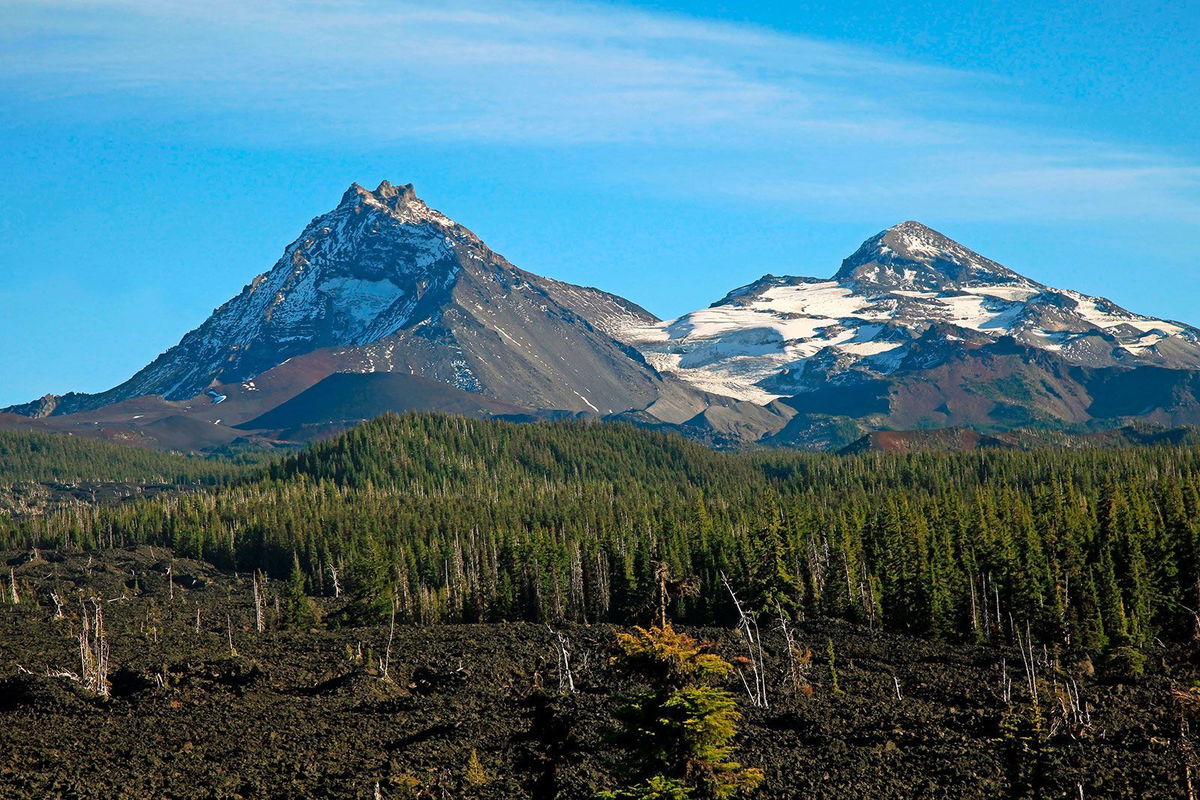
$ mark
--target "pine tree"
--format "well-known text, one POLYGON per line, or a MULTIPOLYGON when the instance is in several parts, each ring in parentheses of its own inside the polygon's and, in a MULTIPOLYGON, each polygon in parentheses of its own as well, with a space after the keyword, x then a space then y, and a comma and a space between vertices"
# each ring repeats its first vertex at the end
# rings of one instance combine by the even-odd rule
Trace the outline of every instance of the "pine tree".
POLYGON ((285 602, 284 607, 286 624, 295 627, 308 627, 318 621, 318 610, 314 601, 306 592, 306 578, 300 564, 299 557, 294 552, 292 569, 285 587, 285 602))
POLYGON ((762 779, 762 772, 732 760, 732 742, 740 715, 736 709, 733 694, 712 684, 730 674, 733 665, 708 650, 708 646, 666 625, 617 635, 619 654, 612 661, 619 671, 637 681, 642 687, 628 694, 617 711, 619 728, 614 738, 625 754, 622 787, 599 795, 610 800, 649 800, 653 798, 728 798, 755 787, 762 779))
POLYGON ((480 760, 476 749, 472 748, 464 772, 464 782, 471 787, 479 787, 485 785, 489 780, 480 760))
POLYGON ((351 599, 345 610, 345 618, 353 624, 379 624, 388 620, 392 610, 393 596, 390 566, 382 547, 376 539, 371 539, 367 549, 352 562, 349 572, 347 589, 351 599))
POLYGON ((751 557, 750 574, 747 595, 747 606, 750 611, 773 616, 780 613, 791 619, 798 613, 801 590, 799 580, 789 571, 782 532, 783 523, 777 500, 773 497, 765 525, 760 529, 756 546, 751 557))

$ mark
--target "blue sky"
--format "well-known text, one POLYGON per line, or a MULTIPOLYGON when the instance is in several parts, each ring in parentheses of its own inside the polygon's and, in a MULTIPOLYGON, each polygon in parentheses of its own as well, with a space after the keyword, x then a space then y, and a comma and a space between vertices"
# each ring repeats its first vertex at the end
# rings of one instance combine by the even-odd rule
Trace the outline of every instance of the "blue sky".
POLYGON ((1110 297, 1133 310, 1200 324, 1200 12, 1191 3, 809 2, 524 3, 501 0, 438 3, 320 2, 0 0, 0 406, 51 392, 102 390, 131 375, 272 263, 308 220, 333 206, 348 183, 413 182, 424 200, 471 228, 516 264, 532 271, 617 292, 667 318, 704 305, 765 273, 829 276, 861 240, 900 220, 918 219, 1036 280, 1110 297))

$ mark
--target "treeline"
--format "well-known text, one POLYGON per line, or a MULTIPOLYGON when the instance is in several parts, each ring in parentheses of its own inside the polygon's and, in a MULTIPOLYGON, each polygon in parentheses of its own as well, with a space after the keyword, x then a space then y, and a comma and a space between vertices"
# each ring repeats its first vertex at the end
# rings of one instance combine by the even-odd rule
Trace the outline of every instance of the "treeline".
POLYGON ((0 431, 0 484, 24 482, 57 482, 64 483, 109 481, 148 484, 155 483, 215 485, 240 474, 246 465, 257 462, 259 457, 249 456, 232 459, 201 458, 139 448, 93 439, 57 433, 35 433, 0 431))
POLYGON ((395 601, 400 617, 413 622, 524 620, 628 621, 646 618, 658 594, 655 565, 665 561, 672 576, 699 578, 700 592, 679 594, 672 614, 682 622, 725 622, 732 612, 721 575, 760 613, 837 617, 913 633, 952 638, 1006 637, 1027 627, 1040 639, 1095 653, 1193 634, 1200 599, 1200 450, 1190 448, 838 456, 792 453, 720 454, 673 437, 628 427, 580 422, 522 425, 431 415, 383 417, 269 466, 263 473, 208 491, 15 523, 0 532, 5 546, 89 547, 155 542, 230 568, 301 578, 311 594, 349 593, 357 615, 386 615, 395 601))

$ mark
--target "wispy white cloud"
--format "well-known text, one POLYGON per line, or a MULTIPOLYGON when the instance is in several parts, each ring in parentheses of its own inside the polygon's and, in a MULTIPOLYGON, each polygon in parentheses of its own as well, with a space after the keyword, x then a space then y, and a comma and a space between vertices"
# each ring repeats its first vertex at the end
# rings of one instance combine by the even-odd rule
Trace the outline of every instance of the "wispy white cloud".
POLYGON ((770 32, 607 7, 489 2, 485 11, 454 5, 439 11, 386 3, 317 4, 212 2, 204 5, 166 2, 66 2, 18 3, 4 42, 10 87, 19 91, 22 81, 44 99, 92 93, 134 107, 153 97, 156 112, 249 109, 307 117, 312 137, 323 133, 321 126, 352 116, 362 137, 401 139, 422 135, 508 141, 621 141, 690 134, 699 136, 851 123, 847 115, 878 106, 863 81, 919 80, 924 90, 962 80, 953 73, 897 62, 850 49, 770 32))
POLYGON ((439 5, 361 0, 349 3, 215 0, 202 4, 164 0, 8 0, 0 36, 0 88, 27 116, 162 120, 186 124, 194 136, 247 145, 386 145, 418 140, 502 145, 638 147, 664 155, 643 180, 679 189, 718 174, 731 193, 836 216, 869 207, 883 216, 913 210, 940 216, 1016 216, 1031 214, 1084 218, 1153 214, 1200 223, 1200 170, 1156 154, 1047 131, 999 78, 905 61, 873 50, 745 26, 603 5, 490 0, 439 5))

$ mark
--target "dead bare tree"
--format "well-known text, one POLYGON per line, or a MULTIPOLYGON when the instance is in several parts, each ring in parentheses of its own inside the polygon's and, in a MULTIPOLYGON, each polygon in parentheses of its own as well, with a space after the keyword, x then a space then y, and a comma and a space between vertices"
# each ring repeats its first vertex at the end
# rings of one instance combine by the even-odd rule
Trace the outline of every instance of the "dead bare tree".
POLYGON ((979 623, 976 599, 976 589, 974 576, 969 574, 968 579, 970 606, 971 631, 976 634, 979 630, 979 623))
POLYGON ((985 639, 991 639, 991 620, 988 593, 987 573, 980 575, 981 599, 981 605, 983 613, 982 634, 985 639))
POLYGON ((81 599, 82 613, 82 622, 79 640, 81 663, 80 682, 88 689, 104 697, 109 696, 110 685, 107 678, 109 669, 109 647, 104 626, 103 605, 100 598, 95 597, 91 599, 93 610, 90 615, 86 604, 81 599))
POLYGON ((195 634, 199 636, 201 625, 201 609, 198 604, 196 609, 195 626, 195 634))
POLYGON ((12 605, 16 605, 20 603, 20 597, 15 577, 15 570, 10 567, 10 597, 12 605))
POLYGON ((1037 681, 1035 654, 1031 640, 1029 627, 1027 623, 1025 634, 1023 638, 1019 629, 1010 618, 1010 626, 1016 636, 1018 649, 1021 654, 1025 672, 1026 683, 1031 699, 1035 706, 1038 704, 1039 696, 1037 681))
POLYGON ((230 614, 227 611, 227 631, 228 645, 230 653, 230 657, 234 657, 238 654, 234 646, 232 636, 232 626, 230 614))
POLYGON ((334 592, 334 599, 340 598, 341 591, 341 587, 338 570, 331 561, 328 565, 328 570, 330 574, 334 592))
POLYGON ((397 599, 393 594, 391 609, 391 614, 389 631, 389 635, 384 658, 380 660, 381 680, 390 681, 390 654, 394 636, 397 599))
POLYGON ((1064 675, 1061 687, 1056 693, 1063 724, 1066 726, 1068 735, 1074 739, 1084 735, 1091 725, 1090 710, 1086 702, 1082 700, 1077 682, 1069 675, 1064 675))
POLYGON ((576 693, 572 669, 570 663, 570 640, 566 635, 547 626, 548 630, 553 634, 556 652, 560 694, 572 694, 576 693))
POLYGON ((756 619, 744 609, 724 572, 721 572, 721 578, 732 599, 739 618, 737 629, 747 648, 747 656, 743 659, 738 659, 742 664, 735 663, 735 668, 742 681, 752 705, 763 707, 768 706, 765 666, 763 648, 756 619), (741 667, 748 664, 749 680, 741 667))
POLYGON ((256 632, 260 634, 264 631, 263 597, 260 589, 259 574, 257 570, 253 574, 252 578, 253 582, 253 597, 254 603, 256 632))
POLYGON ((777 607, 780 624, 780 629, 785 642, 787 663, 787 672, 784 685, 790 685, 793 692, 800 694, 812 694, 811 683, 808 679, 807 674, 812 658, 811 650, 799 646, 796 641, 794 632, 787 617, 783 612, 782 607, 777 607))
POLYGON ((51 598, 55 605, 55 612, 53 618, 56 619, 65 619, 64 610, 64 604, 62 599, 57 592, 51 592, 51 598))

